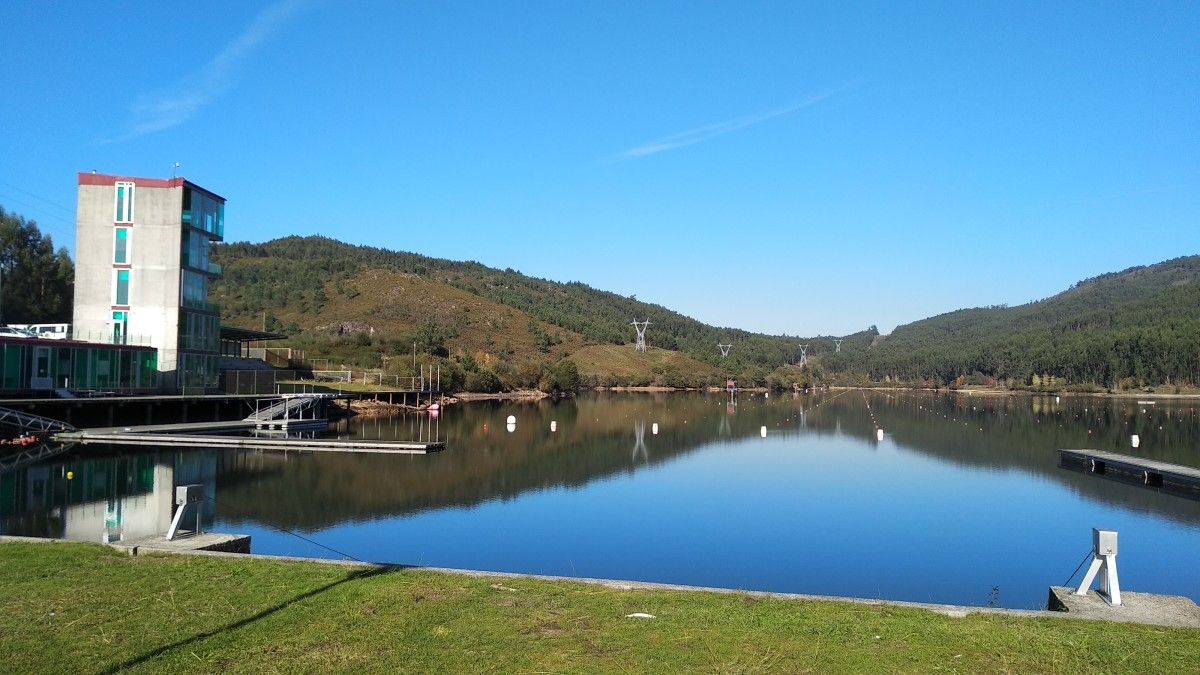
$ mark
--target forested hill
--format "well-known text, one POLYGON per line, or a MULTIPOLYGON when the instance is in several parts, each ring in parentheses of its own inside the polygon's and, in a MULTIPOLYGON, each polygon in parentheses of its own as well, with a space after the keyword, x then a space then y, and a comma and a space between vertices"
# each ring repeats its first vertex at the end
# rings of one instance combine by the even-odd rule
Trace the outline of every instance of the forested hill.
MULTIPOLYGON (((310 332, 328 323, 329 317, 372 324, 386 323, 395 308, 373 307, 359 297, 366 292, 379 297, 393 287, 419 279, 421 298, 391 296, 391 303, 426 303, 427 317, 454 336, 468 336, 480 317, 462 315, 463 293, 515 311, 513 326, 493 326, 492 347, 520 357, 520 346, 531 337, 547 353, 545 341, 584 344, 631 344, 635 336, 631 320, 651 320, 647 338, 651 346, 685 353, 707 364, 720 364, 735 371, 750 367, 770 370, 797 359, 800 339, 758 334, 738 329, 713 327, 669 309, 577 283, 562 283, 530 277, 511 269, 499 270, 473 262, 459 262, 348 244, 322 237, 290 237, 259 244, 235 243, 214 247, 213 258, 224 266, 224 279, 213 287, 214 300, 223 306, 223 320, 231 325, 260 326, 264 312, 275 315, 281 327, 310 332), (721 361, 716 343, 735 343, 728 360, 721 361), (350 316, 344 312, 352 304, 362 309, 361 316, 350 316)), ((874 330, 857 335, 846 348, 865 348, 875 336, 874 330)), ((409 323, 422 321, 419 309, 405 313, 409 323)), ((488 348, 482 344, 459 344, 467 352, 488 348)))
POLYGON ((773 336, 711 326, 668 309, 576 283, 560 283, 484 266, 343 243, 323 237, 291 237, 260 244, 237 243, 213 247, 213 258, 224 265, 225 278, 213 287, 213 300, 222 305, 225 324, 284 330, 326 358, 351 358, 355 350, 336 351, 348 333, 357 335, 358 355, 373 354, 378 366, 420 344, 422 350, 468 368, 495 371, 504 387, 538 380, 537 372, 520 375, 520 367, 541 363, 542 372, 569 357, 595 382, 687 384, 717 381, 726 376, 772 383, 883 380, 944 385, 965 378, 1024 386, 1052 376, 1056 385, 1075 384, 1105 387, 1200 383, 1200 255, 1087 279, 1054 297, 1020 306, 964 309, 898 327, 890 336, 879 336, 874 327, 846 337, 841 353, 833 353, 832 337, 773 336), (653 353, 631 361, 634 318, 652 321, 647 337, 653 353), (799 361, 799 343, 810 343, 808 369, 780 368, 799 361), (735 344, 728 360, 719 357, 717 342, 735 344), (683 353, 679 358, 654 353, 655 348, 683 353))
POLYGON ((901 326, 877 343, 864 361, 852 365, 865 369, 875 378, 890 376, 905 380, 935 379, 946 382, 975 373, 999 379, 1030 379, 1033 374, 1049 374, 1073 383, 1091 383, 1099 386, 1200 383, 1200 256, 1188 256, 1145 267, 1136 267, 1082 281, 1068 290, 1047 299, 1015 307, 993 307, 959 310, 901 326))

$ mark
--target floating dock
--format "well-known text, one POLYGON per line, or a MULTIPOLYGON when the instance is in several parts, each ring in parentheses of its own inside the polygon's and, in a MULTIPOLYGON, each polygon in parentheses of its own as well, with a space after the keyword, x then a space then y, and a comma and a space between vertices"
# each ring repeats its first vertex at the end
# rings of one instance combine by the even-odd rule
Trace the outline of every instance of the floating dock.
POLYGON ((137 427, 128 431, 113 431, 108 429, 90 430, 81 430, 56 434, 53 439, 57 441, 84 444, 144 445, 182 447, 215 447, 269 450, 298 450, 324 452, 345 452, 391 454, 424 454, 444 450, 445 442, 284 438, 245 436, 215 435, 142 431, 137 427))
POLYGON ((393 454, 423 454, 444 449, 443 442, 331 439, 280 437, 280 433, 296 431, 323 431, 328 428, 327 419, 317 416, 319 409, 337 395, 325 394, 287 395, 241 420, 142 425, 80 429, 67 428, 53 435, 52 439, 61 443, 138 445, 185 447, 215 447, 269 450, 302 450, 322 452, 347 452, 393 454), (252 435, 230 435, 249 430, 252 435), (313 416, 305 417, 305 412, 311 412, 313 416))
POLYGON ((1083 449, 1059 449, 1060 463, 1082 465, 1085 470, 1093 474, 1105 475, 1115 472, 1141 481, 1145 485, 1156 487, 1169 487, 1177 489, 1200 490, 1200 468, 1174 464, 1146 458, 1099 450, 1083 449))

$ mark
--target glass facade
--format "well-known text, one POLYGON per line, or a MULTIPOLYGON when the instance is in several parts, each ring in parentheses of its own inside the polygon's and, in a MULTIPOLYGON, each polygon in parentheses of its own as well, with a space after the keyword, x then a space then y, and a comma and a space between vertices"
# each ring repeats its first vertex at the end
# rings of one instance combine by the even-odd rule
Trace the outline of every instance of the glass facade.
POLYGON ((193 309, 208 310, 208 279, 206 275, 195 271, 185 270, 182 272, 181 289, 181 303, 183 307, 193 309))
POLYGON ((179 385, 181 389, 190 389, 203 388, 208 389, 220 387, 220 381, 218 371, 218 356, 214 354, 198 354, 180 353, 177 362, 179 385))
POLYGON ((220 275, 220 268, 209 261, 210 240, 223 238, 224 218, 224 203, 202 191, 185 186, 184 190, 181 220, 183 227, 181 242, 181 309, 179 317, 176 368, 178 386, 183 390, 210 389, 220 387, 217 352, 220 345, 220 325, 218 316, 201 312, 217 312, 217 307, 208 303, 208 288, 210 275, 220 275))
POLYGON ((224 214, 224 205, 221 201, 189 187, 184 187, 182 220, 183 224, 203 231, 217 238, 223 238, 224 214))
POLYGON ((114 230, 114 251, 113 262, 117 264, 127 264, 130 262, 129 253, 129 228, 119 227, 114 230))
POLYGON ((219 317, 212 315, 182 311, 180 314, 178 344, 180 349, 216 352, 219 347, 219 317))
POLYGON ((185 229, 182 234, 181 243, 181 261, 184 266, 205 270, 209 270, 209 242, 208 238, 193 230, 185 229))
POLYGON ((86 389, 153 390, 158 386, 157 351, 153 349, 117 348, 94 345, 65 345, 25 340, 19 343, 9 342, 0 345, 0 390, 15 391, 32 389, 34 379, 47 380, 55 388, 86 389))

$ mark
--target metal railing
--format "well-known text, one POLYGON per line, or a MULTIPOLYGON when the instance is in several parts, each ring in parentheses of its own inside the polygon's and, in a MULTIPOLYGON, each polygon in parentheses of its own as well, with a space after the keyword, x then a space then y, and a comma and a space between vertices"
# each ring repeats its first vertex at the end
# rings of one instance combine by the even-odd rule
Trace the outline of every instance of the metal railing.
POLYGON ((18 427, 22 432, 29 431, 34 431, 43 433, 76 430, 73 426, 62 421, 19 411, 8 408, 0 407, 0 424, 18 427))
POLYGON ((378 372, 345 370, 339 371, 265 370, 226 370, 224 374, 224 391, 229 394, 273 394, 315 391, 341 391, 345 385, 365 385, 401 391, 420 392, 438 392, 438 381, 435 374, 424 378, 410 376, 388 375, 378 372))

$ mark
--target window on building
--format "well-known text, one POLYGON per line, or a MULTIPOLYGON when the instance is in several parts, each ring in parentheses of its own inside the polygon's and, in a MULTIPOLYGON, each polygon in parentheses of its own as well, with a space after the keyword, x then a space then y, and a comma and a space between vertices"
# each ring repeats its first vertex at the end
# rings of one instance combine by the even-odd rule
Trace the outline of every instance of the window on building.
POLYGON ((112 314, 112 335, 114 344, 126 344, 128 337, 128 312, 122 311, 114 311, 112 314))
POLYGON ((115 222, 124 223, 132 223, 134 215, 134 183, 130 182, 116 182, 116 189, 115 222))
POLYGON ((181 257, 183 265, 207 271, 209 264, 209 243, 207 238, 191 230, 185 230, 181 239, 181 257))
POLYGON ((130 270, 116 270, 116 281, 114 299, 114 304, 120 306, 129 306, 129 300, 130 270))
POLYGON ((129 263, 129 228, 115 228, 115 234, 114 255, 113 262, 119 264, 125 264, 129 263))
POLYGON ((207 276, 196 272, 185 270, 182 274, 181 295, 182 293, 181 304, 185 307, 197 309, 207 309, 208 289, 207 276))

